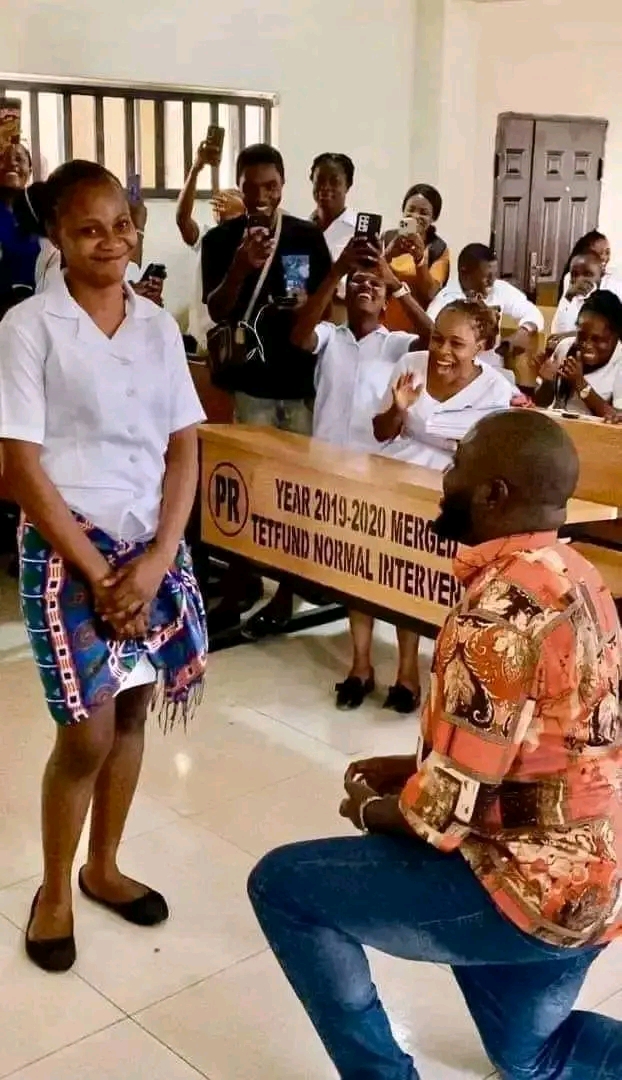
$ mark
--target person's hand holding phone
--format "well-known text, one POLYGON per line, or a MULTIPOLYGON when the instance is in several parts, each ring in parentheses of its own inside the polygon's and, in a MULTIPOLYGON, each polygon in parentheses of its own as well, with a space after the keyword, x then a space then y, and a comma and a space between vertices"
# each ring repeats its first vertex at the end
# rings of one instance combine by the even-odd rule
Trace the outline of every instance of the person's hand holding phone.
POLYGON ((270 233, 269 229, 253 225, 246 230, 238 250, 239 257, 249 269, 258 270, 262 268, 274 250, 274 240, 270 233))
POLYGON ((560 367, 560 374, 572 385, 573 389, 579 392, 586 385, 583 373, 583 365, 580 356, 570 352, 563 361, 560 367))
POLYGON ((347 276, 362 266, 369 266, 380 261, 381 253, 380 248, 366 237, 354 235, 348 242, 336 261, 335 268, 339 273, 339 277, 347 276))

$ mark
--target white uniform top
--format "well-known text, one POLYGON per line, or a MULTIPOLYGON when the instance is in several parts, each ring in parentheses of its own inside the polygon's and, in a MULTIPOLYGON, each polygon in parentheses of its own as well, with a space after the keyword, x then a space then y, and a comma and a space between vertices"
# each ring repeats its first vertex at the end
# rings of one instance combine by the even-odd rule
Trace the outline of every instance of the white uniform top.
POLYGON ((560 300, 551 324, 551 333, 556 334, 567 333, 575 331, 577 326, 578 317, 587 297, 592 295, 596 290, 594 287, 586 296, 576 296, 571 300, 566 299, 565 294, 560 300))
POLYGON ((392 387, 399 376, 406 373, 415 373, 415 384, 421 384, 423 388, 418 399, 408 411, 406 423, 401 434, 383 449, 386 455, 420 466, 441 470, 450 464, 457 445, 475 423, 490 413, 509 408, 515 390, 502 374, 478 359, 476 363, 481 369, 481 374, 466 387, 447 400, 442 402, 432 397, 425 388, 429 355, 427 351, 407 354, 394 366, 380 409, 385 412, 392 404, 392 387))
MULTIPOLYGON (((622 344, 618 343, 612 356, 608 363, 599 369, 591 371, 587 368, 584 372, 584 379, 598 395, 617 409, 622 409, 622 344)), ((577 394, 573 393, 566 406, 568 410, 580 414, 591 415, 591 411, 587 405, 577 394)), ((553 359, 559 363, 566 357, 571 346, 575 343, 574 339, 569 338, 559 344, 553 355, 553 359)))
POLYGON ((383 446, 374 438, 372 422, 377 412, 389 378, 399 358, 404 356, 415 336, 402 331, 390 332, 382 325, 358 342, 347 326, 324 322, 316 326, 318 363, 316 374, 317 393, 314 407, 313 432, 315 437, 335 444, 370 453, 380 453, 383 446))
POLYGON ((340 216, 334 220, 323 233, 327 245, 333 262, 337 261, 347 244, 354 235, 357 215, 355 211, 353 211, 346 207, 340 216))
POLYGON ((149 301, 127 290, 126 318, 113 337, 109 339, 72 298, 62 276, 44 292, 11 309, 0 324, 0 438, 31 442, 42 446, 41 465, 71 508, 116 539, 146 541, 154 536, 159 520, 166 451, 171 434, 203 421, 204 414, 192 382, 178 326, 172 316, 149 301))
MULTIPOLYGON (((497 279, 485 299, 485 303, 488 307, 501 309, 501 317, 506 316, 514 320, 521 326, 532 323, 540 332, 544 329, 544 317, 537 307, 527 297, 522 291, 510 283, 501 279, 497 279)), ((459 283, 450 283, 441 290, 432 301, 427 310, 428 316, 434 321, 443 308, 454 301, 466 299, 465 294, 459 283)))

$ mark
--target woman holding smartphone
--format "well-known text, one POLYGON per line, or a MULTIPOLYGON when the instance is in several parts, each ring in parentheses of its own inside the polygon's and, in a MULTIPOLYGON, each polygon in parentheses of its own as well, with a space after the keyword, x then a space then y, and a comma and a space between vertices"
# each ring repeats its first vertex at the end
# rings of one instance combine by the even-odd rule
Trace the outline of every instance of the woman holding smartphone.
POLYGON ((622 302, 615 294, 607 290, 597 290, 584 302, 578 318, 576 336, 561 342, 551 356, 545 356, 540 366, 535 395, 535 404, 545 407, 551 406, 565 409, 576 414, 591 414, 607 420, 615 420, 622 405, 622 302))
MULTIPOLYGON (((420 305, 425 309, 448 280, 450 269, 450 254, 446 243, 437 233, 435 224, 440 216, 442 208, 442 197, 434 187, 421 183, 410 188, 404 198, 402 205, 402 218, 399 228, 386 233, 384 239, 386 257, 394 274, 408 287, 420 305)), ((392 301, 388 306, 384 322, 389 330, 411 329, 404 321, 403 311, 399 304, 392 301)))

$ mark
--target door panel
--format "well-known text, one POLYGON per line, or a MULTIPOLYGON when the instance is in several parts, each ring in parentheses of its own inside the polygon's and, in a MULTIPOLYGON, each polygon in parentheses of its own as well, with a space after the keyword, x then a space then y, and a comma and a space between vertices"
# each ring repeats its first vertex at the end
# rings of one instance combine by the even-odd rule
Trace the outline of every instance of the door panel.
POLYGON ((599 212, 601 163, 603 157, 606 127, 604 122, 592 121, 536 120, 535 129, 529 222, 528 264, 530 271, 526 289, 531 295, 545 293, 556 287, 570 250, 580 235, 596 226, 599 212))
POLYGON ((507 117, 498 129, 496 152, 496 204, 493 225, 492 247, 497 251, 499 258, 499 276, 507 280, 519 281, 523 278, 526 260, 531 182, 532 153, 535 123, 530 119, 507 117))
POLYGON ((506 115, 499 116, 496 150, 495 202, 493 212, 493 242, 498 254, 500 276, 514 282, 543 304, 556 304, 557 284, 568 255, 577 238, 597 225, 600 201, 601 178, 607 125, 606 121, 574 119, 551 119, 506 115))

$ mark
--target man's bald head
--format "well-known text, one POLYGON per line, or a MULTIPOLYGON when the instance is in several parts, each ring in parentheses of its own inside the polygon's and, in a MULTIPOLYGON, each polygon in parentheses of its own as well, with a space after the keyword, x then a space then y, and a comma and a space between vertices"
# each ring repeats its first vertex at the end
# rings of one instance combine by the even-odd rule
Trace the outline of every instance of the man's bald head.
POLYGON ((579 460, 573 443, 564 430, 546 414, 528 410, 510 410, 491 415, 480 421, 471 429, 458 448, 453 466, 445 476, 443 510, 439 523, 439 531, 468 543, 478 543, 501 536, 524 532, 556 530, 565 522, 566 505, 575 490, 579 473, 579 460))

